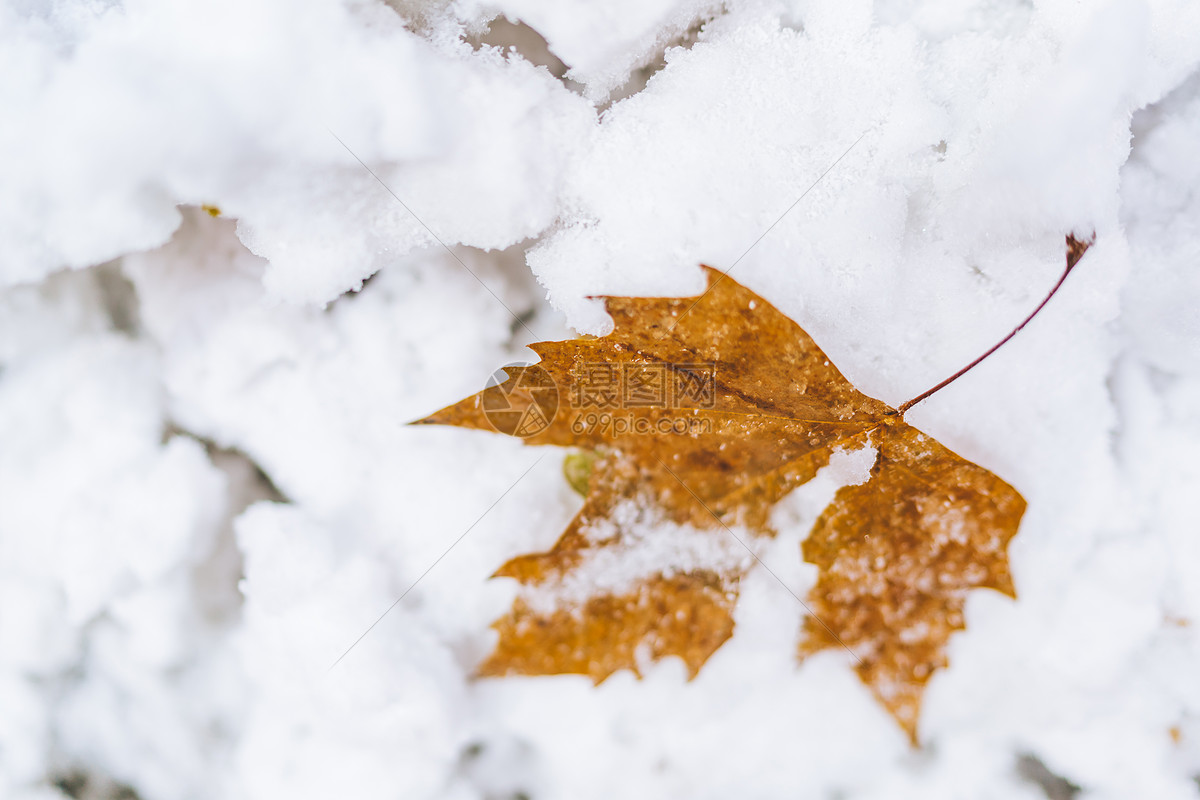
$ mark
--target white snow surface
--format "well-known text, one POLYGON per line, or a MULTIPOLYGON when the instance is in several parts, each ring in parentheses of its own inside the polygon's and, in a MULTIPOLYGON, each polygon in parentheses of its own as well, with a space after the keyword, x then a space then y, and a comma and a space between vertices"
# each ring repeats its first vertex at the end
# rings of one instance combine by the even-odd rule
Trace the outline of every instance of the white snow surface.
MULTIPOLYGON (((658 798, 1195 798, 1200 797, 1200 102, 1200 6, 1190 0, 731 1, 379 0, 0 0, 0 753, 2 798, 449 798, 467 800, 658 798), (909 414, 911 423, 1017 486, 1030 505, 1010 550, 1018 600, 979 590, 926 695, 917 751, 856 678, 848 654, 831 650, 797 664, 794 650, 815 568, 800 561, 799 544, 838 486, 863 480, 870 459, 849 454, 780 503, 741 588, 734 634, 693 681, 673 658, 595 685, 582 676, 474 680, 516 587, 490 574, 509 557, 549 547, 580 505, 560 475, 563 454, 493 434, 405 424, 477 390, 500 365, 530 359, 525 343, 608 329, 597 294, 692 294, 702 286, 699 262, 726 269, 801 324, 860 390, 897 405, 985 351, 1038 303, 1061 272, 1064 233, 1096 231, 1097 243, 1041 315, 996 355, 909 414), (562 81, 513 50, 469 44, 499 15, 541 37, 568 70, 562 81), (1058 779, 1034 780, 1033 758, 1058 779)), ((647 518, 634 563, 588 566, 597 586, 618 586, 656 565, 748 563, 731 541, 696 540, 647 518)))

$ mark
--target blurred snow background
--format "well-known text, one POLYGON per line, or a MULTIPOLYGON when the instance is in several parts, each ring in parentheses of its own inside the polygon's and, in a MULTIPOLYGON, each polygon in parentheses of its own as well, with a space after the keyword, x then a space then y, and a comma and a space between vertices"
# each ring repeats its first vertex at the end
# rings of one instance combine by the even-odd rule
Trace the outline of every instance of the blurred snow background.
MULTIPOLYGON (((7 798, 618 798, 1200 798, 1200 193, 1200 6, 1189 0, 1074 2, 575 0, 210 0, 3 0, 0 12, 0 782, 7 798), (590 294, 691 294, 701 285, 698 261, 727 268, 802 324, 861 390, 897 405, 985 350, 1036 304, 1061 271, 1063 233, 1096 230, 1098 243, 1045 312, 997 356, 910 414, 912 422, 1021 489, 1031 506, 1011 551, 1019 602, 980 591, 927 694, 917 752, 834 651, 795 665, 801 607, 761 569, 745 582, 735 635, 692 683, 673 660, 593 686, 581 677, 470 681, 513 588, 486 577, 509 556, 550 545, 577 507, 554 454, 503 437, 403 425, 474 390, 533 339, 602 331, 607 319, 590 294), (373 628, 369 627, 467 530, 471 531, 373 628), (862 140, 773 228, 780 216, 860 136, 862 140)), ((758 544, 764 560, 799 593, 815 580, 797 546, 837 483, 830 477, 793 494, 776 510, 781 536, 758 544)))

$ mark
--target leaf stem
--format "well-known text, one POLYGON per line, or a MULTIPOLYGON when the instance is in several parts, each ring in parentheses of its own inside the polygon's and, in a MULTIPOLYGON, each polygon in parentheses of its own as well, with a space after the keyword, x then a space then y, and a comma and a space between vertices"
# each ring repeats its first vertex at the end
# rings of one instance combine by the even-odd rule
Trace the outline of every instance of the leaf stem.
POLYGON ((899 406, 897 410, 901 417, 911 408, 947 386, 982 362, 1009 341, 1037 315, 1061 287, 1072 270, 1095 240, 1095 232, 1085 240, 1078 239, 1072 234, 1066 235, 1066 268, 1057 282, 1029 316, 1000 341, 987 351, 963 368, 946 379, 921 394, 899 406))

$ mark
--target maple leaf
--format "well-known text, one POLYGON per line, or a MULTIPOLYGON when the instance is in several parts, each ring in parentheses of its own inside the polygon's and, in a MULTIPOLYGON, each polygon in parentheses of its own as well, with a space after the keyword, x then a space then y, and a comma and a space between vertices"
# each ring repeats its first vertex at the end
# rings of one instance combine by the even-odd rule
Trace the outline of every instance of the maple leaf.
MULTIPOLYGON (((603 297, 615 326, 608 336, 532 344, 540 363, 506 368, 509 379, 418 421, 509 433, 531 444, 579 448, 585 456, 567 460, 568 479, 585 494, 583 505, 551 550, 513 558, 495 573, 524 584, 510 612, 495 623, 500 642, 479 668, 480 675, 580 673, 599 683, 617 670, 672 655, 681 658, 692 676, 731 635, 739 580, 757 558, 733 529, 772 536, 767 517, 774 502, 814 477, 836 451, 874 447, 876 454, 869 481, 840 489, 802 545, 802 556, 820 570, 808 597, 799 655, 839 646, 853 653, 857 674, 915 742, 921 695, 932 673, 946 664, 945 647, 951 632, 963 628, 963 607, 968 590, 988 587, 1015 598, 1005 550, 1025 510, 1025 500, 1007 483, 904 422, 902 412, 926 394, 896 409, 857 391, 799 326, 762 298, 719 271, 704 266, 709 286, 700 296, 683 298, 603 297), (678 563, 650 562, 651 571, 622 582, 608 579, 623 560, 638 560, 659 536, 670 538, 678 563), (746 547, 741 556, 686 553, 688 544, 716 535, 746 547)), ((1068 272, 1089 244, 1068 237, 1068 272)))

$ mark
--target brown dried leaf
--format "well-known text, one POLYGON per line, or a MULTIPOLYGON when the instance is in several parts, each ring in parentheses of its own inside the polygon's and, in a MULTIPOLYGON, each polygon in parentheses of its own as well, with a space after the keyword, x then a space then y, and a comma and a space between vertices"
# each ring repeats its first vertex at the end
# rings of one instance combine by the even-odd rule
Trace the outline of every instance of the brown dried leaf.
POLYGON ((773 503, 812 478, 837 449, 877 448, 877 459, 869 482, 840 490, 803 545, 803 556, 821 570, 807 603, 817 617, 805 620, 801 655, 843 645, 856 656, 858 674, 914 740, 921 693, 933 670, 944 665, 948 635, 961 627, 966 591, 985 586, 1013 595, 1005 548, 1017 529, 1026 503, 1012 487, 906 424, 896 410, 857 391, 799 326, 749 289, 707 267, 708 289, 697 298, 603 298, 616 326, 610 335, 531 345, 541 363, 508 369, 510 379, 419 421, 519 434, 528 444, 568 446, 595 453, 582 508, 550 551, 513 558, 496 573, 526 585, 510 613, 496 623, 500 644, 479 670, 483 675, 581 673, 598 682, 620 668, 638 670, 639 660, 679 655, 693 674, 731 634, 738 581, 751 560, 725 558, 719 571, 700 559, 667 565, 609 591, 598 587, 584 596, 567 588, 575 574, 601 556, 637 559, 648 529, 733 537, 730 527, 769 536, 768 516, 773 503), (627 430, 587 424, 597 364, 618 371, 622 393, 639 374, 662 372, 664 394, 676 400, 660 405, 617 404, 627 430), (548 387, 558 387, 556 402, 549 402, 548 387))
POLYGON ((958 456, 916 429, 903 424, 882 429, 871 477, 865 484, 841 488, 801 547, 805 560, 819 566, 819 579, 809 596, 809 607, 819 620, 805 619, 805 637, 799 648, 802 656, 827 647, 848 647, 857 655, 857 673, 915 742, 920 699, 925 685, 934 670, 947 665, 943 649, 952 631, 964 628, 962 611, 968 589, 991 588, 1015 598, 1006 551, 1026 506, 1020 495, 993 474, 958 456))
POLYGON ((496 651, 478 668, 481 675, 578 673, 588 675, 598 684, 619 668, 629 668, 639 675, 637 647, 648 645, 651 660, 674 655, 682 659, 693 677, 712 654, 732 635, 734 596, 724 588, 725 579, 715 574, 699 572, 670 577, 654 576, 625 595, 604 594, 588 598, 581 607, 556 609, 547 613, 536 611, 518 597, 510 614, 495 624, 501 636, 496 651))

